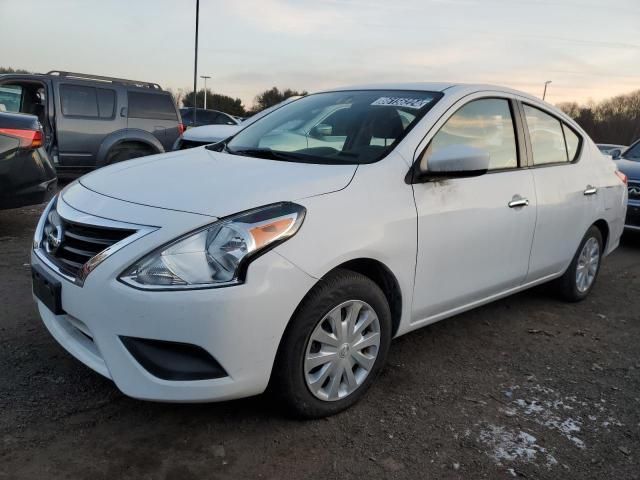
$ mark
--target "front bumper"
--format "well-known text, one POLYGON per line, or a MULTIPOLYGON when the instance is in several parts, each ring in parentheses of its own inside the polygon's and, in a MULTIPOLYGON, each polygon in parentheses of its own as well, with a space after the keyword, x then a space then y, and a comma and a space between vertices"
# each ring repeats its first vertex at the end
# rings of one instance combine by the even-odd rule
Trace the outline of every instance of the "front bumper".
MULTIPOLYGON (((55 273, 36 253, 32 254, 32 263, 44 269, 61 281, 62 315, 56 315, 41 302, 36 299, 41 317, 53 337, 76 358, 99 373, 113 380, 122 392, 132 397, 156 401, 193 402, 232 399, 261 393, 267 386, 279 344, 287 324, 300 301, 316 281, 273 250, 260 257, 251 264, 244 284, 231 287, 200 290, 172 291, 145 291, 132 288, 118 281, 117 276, 129 265, 151 249, 175 235, 175 226, 159 229, 127 245, 101 263, 80 286, 55 273), (166 380, 152 374, 132 355, 123 342, 124 337, 182 343, 199 347, 209 353, 221 366, 227 375, 221 378, 193 380, 166 380)), ((146 208, 150 219, 169 216, 203 222, 192 214, 185 214, 147 207, 129 205, 133 218, 146 208)), ((104 197, 98 202, 85 205, 111 204, 117 212, 120 201, 104 197)), ((99 195, 85 191, 83 195, 99 195)))

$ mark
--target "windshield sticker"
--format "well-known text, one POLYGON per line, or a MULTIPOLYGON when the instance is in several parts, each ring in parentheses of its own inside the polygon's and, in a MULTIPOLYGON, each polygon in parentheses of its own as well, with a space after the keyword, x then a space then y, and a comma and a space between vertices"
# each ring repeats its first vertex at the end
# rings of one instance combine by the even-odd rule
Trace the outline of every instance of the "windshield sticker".
POLYGON ((380 97, 370 105, 387 106, 404 107, 414 109, 420 109, 431 102, 433 99, 415 98, 393 97, 380 97))

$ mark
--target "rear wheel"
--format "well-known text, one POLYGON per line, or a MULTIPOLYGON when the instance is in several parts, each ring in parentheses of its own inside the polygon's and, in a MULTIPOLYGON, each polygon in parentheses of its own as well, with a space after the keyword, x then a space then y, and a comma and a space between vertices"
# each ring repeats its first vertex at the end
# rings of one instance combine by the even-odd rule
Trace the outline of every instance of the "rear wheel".
POLYGON ((583 238, 573 259, 569 267, 563 276, 559 279, 558 284, 560 288, 560 292, 566 300, 575 302, 583 300, 589 293, 595 284, 600 267, 603 250, 603 241, 601 232, 597 227, 591 226, 583 238))
POLYGON ((364 395, 384 364, 391 339, 391 314, 385 295, 373 281, 359 273, 343 270, 335 272, 322 280, 303 302, 284 336, 274 369, 274 381, 272 385, 294 414, 308 418, 317 418, 335 414, 353 405, 364 395))

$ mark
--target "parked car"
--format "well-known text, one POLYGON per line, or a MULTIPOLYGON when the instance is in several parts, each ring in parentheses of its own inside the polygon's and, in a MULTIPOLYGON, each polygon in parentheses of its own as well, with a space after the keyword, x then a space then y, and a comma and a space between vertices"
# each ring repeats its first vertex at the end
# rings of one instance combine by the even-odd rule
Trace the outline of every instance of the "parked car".
POLYGON ((628 203, 625 224, 625 228, 628 230, 640 231, 640 139, 623 151, 616 162, 617 167, 628 177, 628 203))
POLYGON ((162 90, 159 84, 69 72, 53 71, 44 74, 10 74, 0 75, 0 110, 32 114, 36 115, 43 127, 45 136, 44 147, 51 157, 59 174, 65 175, 83 173, 92 169, 132 158, 168 151, 183 130, 178 110, 170 93, 162 90))
POLYGON ((21 114, 13 114, 0 112, 0 209, 6 209, 43 203, 49 201, 56 191, 57 180, 55 171, 43 146, 44 134, 36 116, 21 114))
POLYGON ((621 154, 627 147, 622 145, 612 144, 597 144, 598 149, 604 154, 611 156, 615 160, 619 158, 621 154))
POLYGON ((159 156, 154 161, 136 160, 94 172, 70 186, 47 206, 36 229, 32 259, 35 295, 41 317, 55 339, 82 362, 113 381, 127 396, 164 401, 216 401, 259 394, 270 384, 292 412, 307 417, 329 416, 354 404, 367 390, 384 364, 391 338, 553 279, 557 291, 570 301, 583 300, 594 287, 602 259, 617 247, 623 229, 627 196, 623 176, 573 119, 531 95, 500 87, 427 83, 338 89, 312 94, 281 107, 237 133, 230 141, 159 156), (327 110, 341 114, 308 134, 313 146, 300 146, 298 128, 327 110))
POLYGON ((183 124, 188 128, 206 125, 237 125, 241 122, 232 116, 220 111, 198 108, 196 118, 196 123, 193 122, 193 118, 194 108, 181 108, 180 111, 183 124))
POLYGON ((212 144, 227 139, 266 115, 286 104, 302 97, 298 96, 293 96, 277 104, 261 111, 245 119, 236 125, 209 125, 191 128, 184 132, 176 141, 172 150, 177 150, 197 147, 212 144))

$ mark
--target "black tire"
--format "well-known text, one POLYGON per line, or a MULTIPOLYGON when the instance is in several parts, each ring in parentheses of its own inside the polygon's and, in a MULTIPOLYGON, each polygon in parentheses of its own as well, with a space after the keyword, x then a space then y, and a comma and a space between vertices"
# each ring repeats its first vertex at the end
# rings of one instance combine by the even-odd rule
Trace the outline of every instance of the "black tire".
POLYGON ((384 294, 377 284, 364 275, 347 270, 337 270, 320 281, 305 298, 294 315, 282 339, 274 367, 271 384, 272 393, 280 397, 288 408, 286 413, 303 418, 319 418, 333 415, 355 404, 366 392, 384 365, 391 340, 392 323, 389 305, 384 294), (357 300, 365 302, 374 310, 379 320, 380 328, 380 343, 375 361, 367 376, 355 390, 344 398, 332 401, 322 400, 313 395, 305 382, 304 363, 307 345, 313 331, 318 324, 332 309, 349 300, 357 300))
POLYGON ((570 265, 564 275, 557 280, 557 286, 560 294, 564 300, 571 302, 576 302, 584 300, 592 290, 597 280, 602 261, 603 249, 603 240, 601 231, 595 226, 591 226, 586 233, 579 246, 570 265), (580 255, 586 243, 593 238, 598 242, 600 256, 595 276, 592 282, 585 291, 579 291, 576 279, 579 260, 580 255))
POLYGON ((147 148, 136 146, 128 146, 125 144, 115 148, 108 154, 107 159, 107 165, 109 165, 132 159, 141 157, 153 154, 154 152, 147 148))

